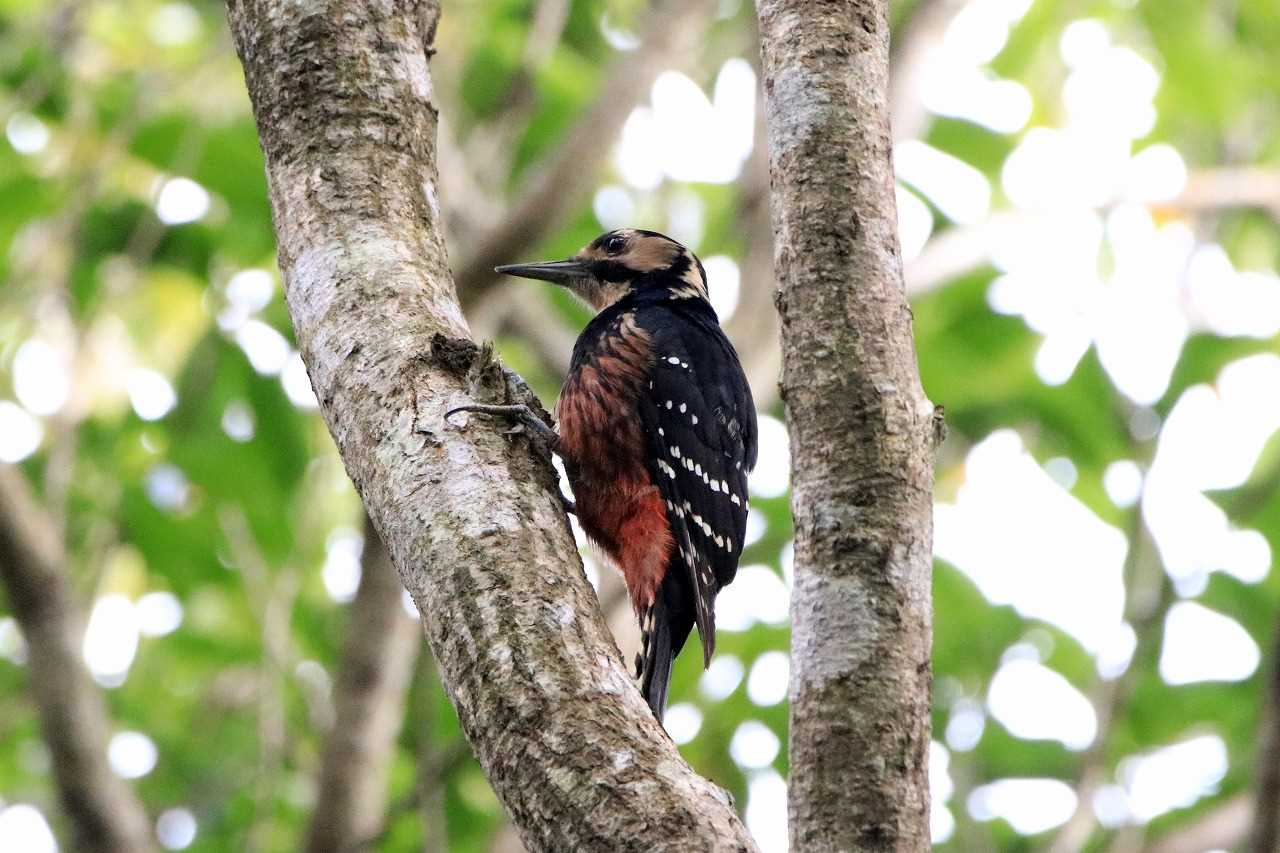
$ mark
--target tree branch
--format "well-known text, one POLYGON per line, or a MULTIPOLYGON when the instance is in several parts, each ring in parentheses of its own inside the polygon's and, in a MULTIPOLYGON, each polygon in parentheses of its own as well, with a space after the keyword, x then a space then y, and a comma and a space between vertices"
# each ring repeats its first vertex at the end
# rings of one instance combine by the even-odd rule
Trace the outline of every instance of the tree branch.
POLYGON ((142 805, 128 785, 112 771, 107 762, 108 714, 103 698, 90 679, 79 652, 83 629, 62 568, 63 552, 54 527, 35 502, 19 469, 0 465, 0 577, 7 590, 10 605, 27 641, 29 684, 39 712, 44 738, 51 752, 53 770, 63 805, 75 833, 75 849, 116 853, 153 850, 149 819, 142 805))
POLYGON ((264 148, 281 264, 293 326, 322 412, 348 470, 424 620, 443 683, 484 772, 531 850, 751 850, 755 848, 723 792, 692 772, 656 722, 630 678, 594 604, 555 486, 552 469, 515 436, 483 416, 446 424, 444 410, 470 401, 536 403, 525 386, 470 341, 450 278, 440 219, 435 156, 437 113, 427 65, 439 12, 436 2, 315 2, 304 7, 268 0, 235 0, 227 8, 264 148))
POLYGON ((1205 813, 1192 823, 1144 847, 1145 853, 1203 853, 1208 850, 1223 849, 1232 849, 1247 836, 1253 816, 1252 799, 1245 793, 1229 799, 1205 813))
POLYGON ((327 742, 319 776, 319 789, 304 848, 311 853, 343 853, 380 830, 385 812, 386 769, 400 731, 408 685, 422 635, 420 624, 406 613, 401 603, 403 587, 372 522, 366 516, 360 582, 351 606, 344 650, 334 687, 335 721, 327 742))
MULTIPOLYGON (((993 214, 986 220, 974 225, 950 227, 929 240, 920 254, 906 264, 905 275, 908 292, 913 300, 990 261, 993 249, 1002 244, 1007 244, 1018 228, 1027 226, 1034 215, 1023 212, 1006 211, 993 214)), ((1179 215, 1192 216, 1229 209, 1256 208, 1280 217, 1280 170, 1264 167, 1207 168, 1191 173, 1183 190, 1171 199, 1150 204, 1151 208, 1179 215)), ((1107 205, 1118 203, 1119 199, 1112 199, 1107 205)))
POLYGON ((595 174, 610 153, 627 118, 662 70, 686 65, 695 56, 717 5, 711 0, 667 0, 655 3, 639 49, 619 57, 593 104, 556 148, 549 162, 540 168, 507 211, 505 218, 479 239, 467 258, 457 267, 456 284, 464 308, 470 310, 498 280, 493 268, 523 255, 551 233, 589 197, 594 184, 586 178, 595 174))
MULTIPOLYGON (((1069 853, 1085 849, 1097 825, 1097 815, 1093 806, 1095 794, 1107 781, 1111 768, 1109 756, 1110 739, 1113 725, 1127 713, 1139 679, 1158 658, 1163 635, 1160 626, 1175 598, 1173 584, 1162 565, 1138 503, 1131 511, 1127 537, 1129 546, 1123 571, 1126 593, 1125 618, 1134 630, 1137 640, 1128 669, 1117 677, 1097 682, 1090 700, 1096 712, 1097 733, 1093 742, 1081 757, 1076 784, 1077 806, 1071 817, 1059 828, 1047 848, 1047 853, 1069 853)), ((1141 457, 1142 451, 1135 447, 1135 456, 1141 457)))
POLYGON ((1272 853, 1280 848, 1280 628, 1278 628, 1273 645, 1270 667, 1262 700, 1263 729, 1261 733, 1256 770, 1257 780, 1253 803, 1253 819, 1248 848, 1251 853, 1272 853))
POLYGON ((1280 215, 1280 170, 1264 166, 1224 167, 1199 170, 1190 174, 1182 191, 1170 201, 1155 205, 1179 211, 1196 212, 1236 208, 1256 208, 1265 210, 1275 215, 1280 215))
POLYGON ((890 104, 892 130, 895 141, 920 138, 927 130, 932 118, 923 101, 924 79, 933 59, 941 51, 943 38, 949 24, 962 4, 957 0, 919 0, 911 10, 910 16, 893 36, 891 47, 890 104))
POLYGON ((783 398, 787 406, 792 452, 792 507, 795 520, 795 575, 791 606, 793 659, 790 692, 790 836, 794 851, 927 850, 930 842, 927 771, 930 701, 932 478, 934 408, 920 387, 898 245, 887 93, 888 42, 887 0, 761 0, 758 5, 761 32, 783 354, 783 398))

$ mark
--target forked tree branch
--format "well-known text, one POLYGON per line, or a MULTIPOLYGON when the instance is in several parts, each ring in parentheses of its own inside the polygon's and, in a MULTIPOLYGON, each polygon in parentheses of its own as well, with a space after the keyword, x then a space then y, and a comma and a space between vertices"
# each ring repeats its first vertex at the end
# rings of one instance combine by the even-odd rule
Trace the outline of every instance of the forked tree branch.
POLYGON ((328 736, 318 782, 318 791, 304 849, 310 853, 346 853, 377 833, 384 820, 387 783, 386 774, 403 718, 407 691, 422 636, 420 624, 404 611, 400 579, 372 523, 366 516, 360 582, 351 605, 344 649, 333 688, 334 724, 328 736))
POLYGON ((39 713, 44 739, 51 753, 53 771, 64 809, 75 834, 74 849, 99 853, 138 853, 154 850, 148 815, 130 787, 111 770, 106 757, 110 722, 103 698, 92 682, 80 656, 83 625, 63 570, 63 549, 54 526, 35 501, 19 469, 0 464, 0 572, 13 614, 22 630, 27 645, 29 685, 39 713))
POLYGON ((887 90, 888 45, 887 0, 759 0, 760 20, 783 356, 782 395, 787 407, 792 453, 792 507, 796 529, 792 621, 789 812, 793 851, 928 850, 930 841, 927 768, 930 716, 932 465, 938 422, 919 381, 898 243, 887 90))
POLYGON ((435 157, 437 114, 428 67, 439 10, 437 2, 233 0, 228 8, 266 159, 280 261, 294 329, 323 415, 345 464, 423 618, 444 686, 483 769, 530 850, 753 850, 753 844, 723 792, 691 771, 654 719, 629 676, 594 603, 555 487, 552 468, 530 450, 529 441, 478 415, 446 424, 444 411, 467 402, 535 401, 522 383, 472 343, 456 300, 443 238, 435 157))

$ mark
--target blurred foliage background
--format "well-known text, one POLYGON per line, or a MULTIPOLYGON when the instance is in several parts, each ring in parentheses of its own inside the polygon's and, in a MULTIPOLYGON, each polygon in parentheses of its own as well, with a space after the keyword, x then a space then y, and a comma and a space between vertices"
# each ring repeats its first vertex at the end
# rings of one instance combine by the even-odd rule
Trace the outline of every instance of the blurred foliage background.
MULTIPOLYGON (((1265 696, 1275 656, 1280 536, 1280 232, 1280 11, 1272 0, 901 0, 895 3, 892 95, 902 243, 924 384, 952 427, 938 466, 933 782, 935 843, 951 850, 1214 850, 1244 845, 1256 808, 1280 797, 1261 780, 1262 750, 1279 741, 1265 696)), ((219 2, 1 0, 0 42, 0 464, 18 466, 65 548, 64 570, 87 625, 83 657, 110 705, 112 767, 136 788, 168 850, 282 850, 299 846, 307 828, 362 551, 361 511, 320 418, 292 337, 274 262, 270 212, 254 124, 219 2)), ((696 769, 733 791, 764 850, 784 850, 789 553, 786 432, 775 386, 778 358, 753 8, 740 0, 647 5, 636 0, 446 0, 432 71, 441 110, 441 197, 460 294, 476 335, 490 338, 550 402, 586 311, 550 288, 493 280, 492 263, 565 256, 605 229, 628 224, 670 232, 705 259, 718 309, 744 358, 764 417, 750 540, 738 582, 721 597, 719 656, 704 675, 691 654, 678 661, 668 728, 696 769)), ((376 849, 519 850, 424 654, 407 695, 376 849)), ((0 848, 47 852, 69 843, 27 684, 25 639, 0 602, 0 848)), ((635 641, 617 580, 587 559, 624 653, 635 641)))

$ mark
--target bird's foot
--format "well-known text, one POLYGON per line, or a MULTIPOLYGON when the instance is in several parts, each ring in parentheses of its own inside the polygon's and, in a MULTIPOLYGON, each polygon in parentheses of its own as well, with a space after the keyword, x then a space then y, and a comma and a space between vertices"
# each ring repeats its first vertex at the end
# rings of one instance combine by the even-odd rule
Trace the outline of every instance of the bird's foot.
POLYGON ((543 440, 549 448, 554 447, 557 437, 555 432, 525 404, 503 405, 470 404, 449 410, 443 415, 446 421, 455 414, 461 412, 475 413, 510 418, 517 421, 519 427, 526 428, 543 440))
MULTIPOLYGON (((534 444, 545 454, 548 462, 552 461, 558 437, 554 430, 535 414, 529 406, 522 404, 504 405, 470 404, 449 410, 443 415, 446 421, 455 414, 461 412, 473 413, 510 418, 517 421, 517 426, 507 432, 516 433, 525 428, 542 440, 534 444)), ((576 515, 576 503, 557 490, 564 511, 576 515)))

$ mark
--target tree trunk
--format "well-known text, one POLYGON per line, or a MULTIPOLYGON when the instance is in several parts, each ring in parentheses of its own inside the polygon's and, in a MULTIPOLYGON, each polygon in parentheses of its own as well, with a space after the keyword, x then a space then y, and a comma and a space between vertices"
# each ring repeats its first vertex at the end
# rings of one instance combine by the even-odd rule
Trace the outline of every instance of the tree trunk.
POLYGON ((129 785, 112 771, 106 758, 110 723, 103 697, 92 682, 81 657, 83 627, 63 569, 63 550, 54 526, 31 497, 20 469, 0 464, 0 579, 7 591, 10 607, 22 630, 28 651, 28 680, 40 718, 43 737, 49 749, 61 801, 74 834, 73 850, 101 853, 143 853, 154 849, 148 815, 129 785))
POLYGON ((445 423, 446 409, 469 402, 535 401, 521 382, 470 341, 450 277, 437 196, 436 151, 437 112, 428 67, 439 10, 436 2, 232 0, 228 11, 265 153, 281 269, 295 333, 323 414, 346 467, 421 613, 441 677, 484 772, 531 850, 750 850, 754 847, 723 792, 692 772, 657 724, 624 667, 586 582, 549 465, 531 451, 528 437, 504 435, 507 426, 479 416, 445 423))
POLYGON ((921 389, 912 343, 911 316, 904 294, 897 230, 887 97, 887 0, 759 0, 760 18, 784 368, 782 390, 788 413, 792 453, 792 506, 796 528, 792 626, 789 817, 792 846, 795 851, 925 850, 930 846, 927 759, 930 725, 932 451, 936 432, 934 408, 921 389))

